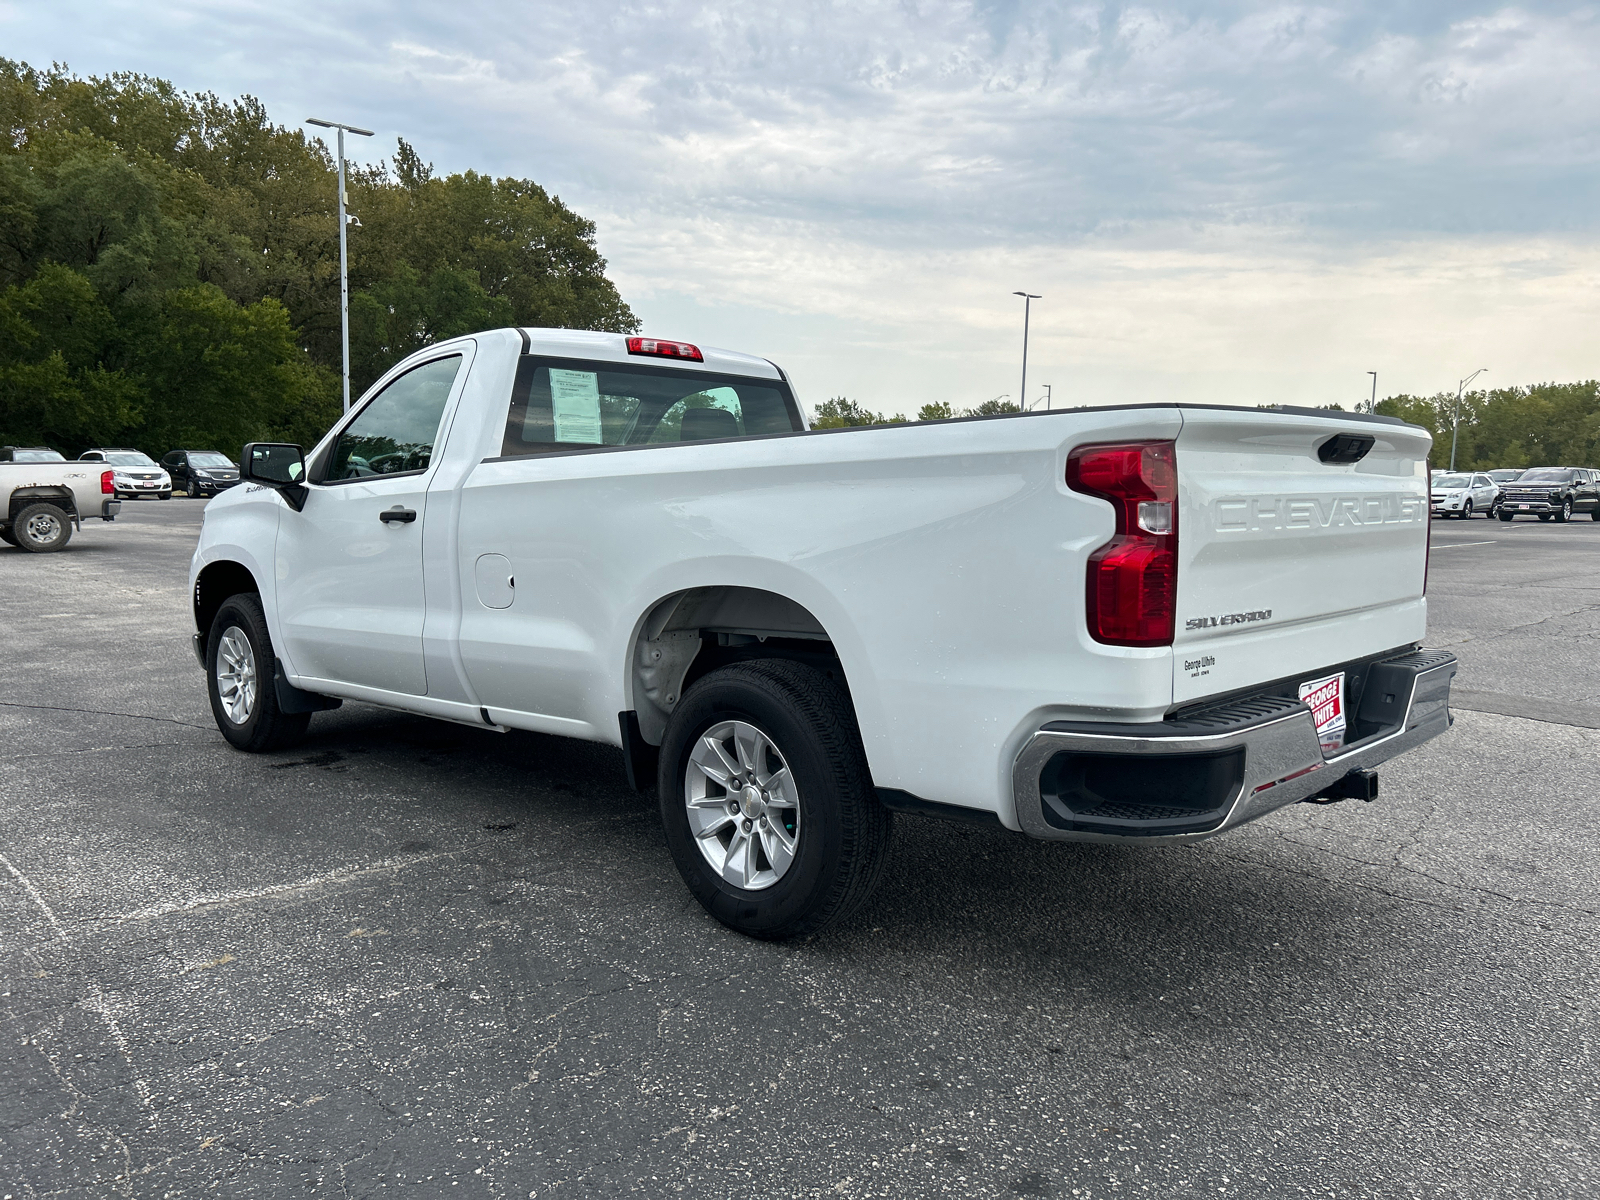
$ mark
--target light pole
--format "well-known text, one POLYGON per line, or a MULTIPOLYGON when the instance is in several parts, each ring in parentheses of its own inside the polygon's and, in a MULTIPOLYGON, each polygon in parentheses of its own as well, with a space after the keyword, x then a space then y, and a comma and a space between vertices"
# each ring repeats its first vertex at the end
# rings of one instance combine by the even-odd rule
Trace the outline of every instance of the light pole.
POLYGON ((1038 400, 1024 406, 1024 411, 1030 411, 1042 401, 1046 404, 1047 412, 1050 407, 1051 384, 1040 385, 1045 389, 1045 395, 1038 400))
POLYGON ((1460 401, 1464 387, 1480 374, 1485 372, 1487 368, 1480 368, 1464 379, 1460 381, 1453 414, 1452 425, 1452 444, 1450 464, 1450 469, 1453 473, 1456 468, 1456 456, 1460 401))
POLYGON ((1023 344, 1021 387, 1019 393, 1019 411, 1026 411, 1026 381, 1029 322, 1031 306, 1031 299, 1042 297, 1036 294, 1031 294, 1024 291, 1016 291, 1012 294, 1025 298, 1024 346, 1023 344))
POLYGON ((343 411, 348 412, 350 405, 350 362, 348 308, 347 225, 355 219, 346 217, 347 196, 345 182, 344 134, 348 132, 361 136, 374 136, 373 131, 340 123, 314 118, 307 118, 308 124, 337 130, 337 166, 339 233, 339 260, 342 364, 343 411))
POLYGON ((1368 413, 1371 414, 1375 412, 1375 400, 1377 373, 1375 370, 1366 372, 1372 377, 1372 386, 1371 397, 1369 404, 1368 413))

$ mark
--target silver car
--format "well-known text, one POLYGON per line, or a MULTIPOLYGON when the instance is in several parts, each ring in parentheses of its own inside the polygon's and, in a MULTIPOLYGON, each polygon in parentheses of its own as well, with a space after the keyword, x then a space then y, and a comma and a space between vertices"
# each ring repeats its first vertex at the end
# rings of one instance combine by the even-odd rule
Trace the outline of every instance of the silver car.
POLYGON ((1469 473, 1447 473, 1434 476, 1431 482, 1431 508, 1434 515, 1455 517, 1466 519, 1477 513, 1487 517, 1493 513, 1500 495, 1500 488, 1485 472, 1469 473))

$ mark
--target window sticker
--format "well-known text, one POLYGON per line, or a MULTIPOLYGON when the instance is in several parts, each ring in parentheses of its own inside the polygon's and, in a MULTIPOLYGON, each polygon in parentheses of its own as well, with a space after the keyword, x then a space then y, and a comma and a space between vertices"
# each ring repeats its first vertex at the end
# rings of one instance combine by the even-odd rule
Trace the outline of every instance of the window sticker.
POLYGON ((600 444, 603 439, 597 373, 551 368, 549 375, 555 438, 557 442, 600 444))

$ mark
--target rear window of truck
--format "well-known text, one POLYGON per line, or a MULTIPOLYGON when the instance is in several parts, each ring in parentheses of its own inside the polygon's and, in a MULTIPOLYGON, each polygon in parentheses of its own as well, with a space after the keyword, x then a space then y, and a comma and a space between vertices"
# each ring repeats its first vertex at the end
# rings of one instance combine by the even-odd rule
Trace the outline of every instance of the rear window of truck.
POLYGON ((514 457, 590 447, 667 444, 799 431, 803 426, 788 387, 777 381, 673 369, 573 360, 527 357, 520 360, 504 432, 501 457, 514 457))

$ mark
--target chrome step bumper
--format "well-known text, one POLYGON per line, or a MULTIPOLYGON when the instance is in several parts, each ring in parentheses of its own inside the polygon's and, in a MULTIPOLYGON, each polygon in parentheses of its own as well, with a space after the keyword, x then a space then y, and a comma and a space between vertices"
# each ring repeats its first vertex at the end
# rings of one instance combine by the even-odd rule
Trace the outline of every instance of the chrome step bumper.
POLYGON ((1055 722, 1042 727, 1024 745, 1013 766, 1013 794, 1019 825, 1029 835, 1040 839, 1161 844, 1196 841, 1226 831, 1286 805, 1326 794, 1352 771, 1368 770, 1446 731, 1450 727, 1449 690, 1457 668, 1454 654, 1420 649, 1372 663, 1358 713, 1378 730, 1324 758, 1310 710, 1296 699, 1266 696, 1234 701, 1175 720, 1145 726, 1055 722), (1063 794, 1061 781, 1097 778, 1137 790, 1145 780, 1150 793, 1084 808, 1085 784, 1063 794))

